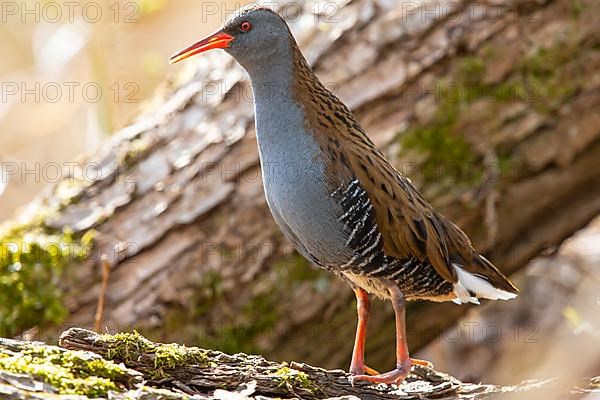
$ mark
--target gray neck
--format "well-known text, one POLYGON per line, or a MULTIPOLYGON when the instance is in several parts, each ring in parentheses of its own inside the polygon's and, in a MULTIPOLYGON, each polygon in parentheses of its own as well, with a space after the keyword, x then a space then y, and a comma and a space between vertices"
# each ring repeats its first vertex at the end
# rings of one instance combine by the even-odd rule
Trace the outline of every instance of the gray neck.
POLYGON ((258 63, 248 63, 251 65, 243 65, 251 79, 255 96, 268 95, 283 95, 287 94, 291 95, 291 88, 293 84, 293 73, 294 73, 292 52, 286 49, 285 51, 275 51, 265 59, 258 63))
POLYGON ((306 131, 304 112, 295 95, 293 51, 286 50, 273 55, 259 67, 245 67, 251 79, 253 91, 257 137, 262 162, 281 162, 286 159, 282 157, 293 157, 294 160, 299 161, 298 157, 304 158, 315 146, 314 140, 306 131))
POLYGON ((303 186, 303 182, 307 185, 323 179, 323 165, 317 161, 320 148, 313 135, 307 132, 306 120, 303 106, 299 104, 294 92, 295 90, 292 52, 287 51, 276 58, 263 63, 263 68, 247 70, 251 78, 254 96, 254 102, 257 139, 264 183, 268 198, 274 196, 273 191, 281 190, 285 192, 288 185, 298 185, 303 186))
POLYGON ((283 120, 294 117, 297 106, 294 96, 294 88, 293 61, 290 52, 286 51, 274 55, 267 61, 262 63, 262 66, 258 68, 254 67, 246 68, 251 79, 253 91, 255 112, 257 128, 261 127, 265 128, 257 131, 258 135, 262 136, 267 135, 264 139, 270 140, 277 140, 277 137, 269 137, 273 135, 279 136, 282 132, 276 131, 267 128, 280 128, 279 124, 283 123, 283 120))

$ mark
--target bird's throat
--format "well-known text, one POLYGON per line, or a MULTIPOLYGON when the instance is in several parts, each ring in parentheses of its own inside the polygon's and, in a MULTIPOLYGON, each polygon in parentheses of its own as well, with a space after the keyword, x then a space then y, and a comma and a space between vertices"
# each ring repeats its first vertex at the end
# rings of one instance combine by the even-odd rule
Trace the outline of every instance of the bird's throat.
POLYGON ((319 154, 319 146, 314 136, 306 122, 309 104, 303 104, 302 97, 297 92, 301 86, 298 82, 300 75, 310 74, 318 82, 297 46, 293 43, 286 51, 282 51, 275 57, 265 61, 259 66, 255 65, 249 66, 243 65, 250 77, 252 84, 257 136, 259 150, 263 172, 274 165, 284 168, 292 169, 297 173, 313 166, 319 154))
POLYGON ((294 55, 294 51, 285 51, 273 59, 267 60, 259 67, 255 66, 245 67, 251 79, 253 94, 257 133, 261 153, 267 147, 276 149, 280 151, 294 146, 299 141, 298 134, 306 134, 304 123, 305 119, 304 106, 299 103, 296 91, 297 86, 294 55))

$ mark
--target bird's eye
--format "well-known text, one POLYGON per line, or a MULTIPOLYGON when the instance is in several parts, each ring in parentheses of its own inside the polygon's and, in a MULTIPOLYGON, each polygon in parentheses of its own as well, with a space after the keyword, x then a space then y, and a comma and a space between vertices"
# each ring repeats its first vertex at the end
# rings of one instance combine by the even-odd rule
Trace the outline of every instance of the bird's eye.
POLYGON ((246 32, 250 30, 252 27, 252 26, 249 22, 245 21, 241 23, 240 28, 241 30, 246 32))

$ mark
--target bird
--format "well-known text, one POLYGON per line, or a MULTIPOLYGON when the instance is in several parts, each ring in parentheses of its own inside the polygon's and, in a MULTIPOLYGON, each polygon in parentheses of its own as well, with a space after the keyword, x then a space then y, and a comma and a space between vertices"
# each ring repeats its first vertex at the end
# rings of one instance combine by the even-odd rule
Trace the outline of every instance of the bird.
POLYGON ((173 55, 169 60, 172 64, 212 49, 222 49, 234 58, 246 71, 250 78, 254 99, 255 126, 265 197, 273 218, 285 236, 305 258, 348 282, 356 296, 358 321, 349 371, 353 382, 364 381, 372 383, 401 384, 414 364, 431 366, 427 361, 410 358, 406 336, 406 301, 421 300, 479 304, 479 299, 511 299, 517 296, 518 288, 489 261, 475 249, 467 235, 456 225, 435 211, 408 178, 398 171, 372 141, 348 107, 319 80, 304 57, 287 23, 277 12, 265 6, 251 5, 242 8, 228 18, 220 30, 173 55), (391 302, 395 314, 396 366, 390 372, 380 373, 366 365, 364 353, 371 295, 391 302))

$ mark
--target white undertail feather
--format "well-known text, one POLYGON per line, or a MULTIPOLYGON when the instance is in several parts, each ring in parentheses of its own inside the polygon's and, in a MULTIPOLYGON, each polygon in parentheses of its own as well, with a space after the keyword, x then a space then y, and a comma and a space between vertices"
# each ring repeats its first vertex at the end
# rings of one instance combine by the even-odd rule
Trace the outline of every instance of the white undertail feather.
POLYGON ((479 304, 478 297, 495 300, 499 299, 504 300, 512 299, 517 297, 517 294, 512 293, 496 288, 484 278, 468 272, 456 264, 453 264, 458 277, 458 281, 454 286, 454 293, 457 295, 453 302, 459 304, 468 303, 479 304), (472 296, 470 292, 474 294, 476 296, 472 296))

